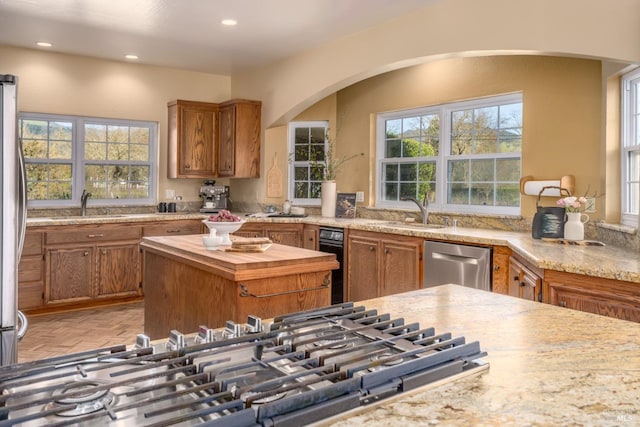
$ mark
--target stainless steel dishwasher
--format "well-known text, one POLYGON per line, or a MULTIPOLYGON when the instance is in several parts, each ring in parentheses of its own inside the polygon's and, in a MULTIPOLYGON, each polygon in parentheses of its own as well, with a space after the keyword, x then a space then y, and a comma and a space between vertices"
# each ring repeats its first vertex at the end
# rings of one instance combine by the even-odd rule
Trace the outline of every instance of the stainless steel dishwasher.
POLYGON ((478 247, 465 245, 430 241, 424 241, 424 287, 430 287, 445 284, 455 284, 491 291, 491 277, 490 273, 491 259, 491 248, 478 247))

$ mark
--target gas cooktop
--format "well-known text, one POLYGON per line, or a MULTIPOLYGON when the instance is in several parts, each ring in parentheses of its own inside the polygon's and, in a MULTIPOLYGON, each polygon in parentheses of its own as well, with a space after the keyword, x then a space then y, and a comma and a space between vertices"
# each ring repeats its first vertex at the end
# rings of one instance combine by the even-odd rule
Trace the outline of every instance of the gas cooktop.
POLYGON ((490 365, 480 358, 486 356, 478 343, 427 328, 349 303, 275 317, 267 328, 259 318, 250 315, 246 325, 229 322, 223 330, 214 330, 202 326, 197 334, 187 335, 172 330, 167 340, 152 345, 147 336, 139 335, 134 346, 117 346, 9 366, 0 368, 0 425, 47 426, 85 425, 160 426, 180 425, 235 426, 296 426, 308 424, 445 379, 450 380, 485 371, 490 365))

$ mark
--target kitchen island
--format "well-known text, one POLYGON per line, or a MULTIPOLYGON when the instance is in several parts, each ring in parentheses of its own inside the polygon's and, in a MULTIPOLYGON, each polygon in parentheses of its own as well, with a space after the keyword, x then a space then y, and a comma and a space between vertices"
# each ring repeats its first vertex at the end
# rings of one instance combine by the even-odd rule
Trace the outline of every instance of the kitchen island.
POLYGON ((346 427, 367 425, 400 427, 436 425, 457 426, 634 426, 640 424, 640 324, 529 301, 453 285, 446 285, 361 302, 369 309, 376 308, 380 312, 404 317, 406 322, 420 322, 421 327, 434 326, 437 331, 448 331, 480 342, 481 348, 489 354, 483 359, 490 363, 489 371, 480 375, 463 378, 455 382, 431 386, 411 392, 319 422, 318 426, 346 427))
POLYGON ((146 237, 142 239, 144 274, 143 286, 145 297, 144 326, 145 332, 151 339, 166 338, 171 330, 189 333, 197 331, 200 324, 213 328, 224 326, 227 320, 245 323, 249 314, 266 319, 282 313, 298 311, 329 305, 331 298, 331 271, 339 267, 334 254, 275 244, 264 252, 250 253, 226 252, 222 246, 219 250, 207 250, 202 243, 202 235, 146 237))

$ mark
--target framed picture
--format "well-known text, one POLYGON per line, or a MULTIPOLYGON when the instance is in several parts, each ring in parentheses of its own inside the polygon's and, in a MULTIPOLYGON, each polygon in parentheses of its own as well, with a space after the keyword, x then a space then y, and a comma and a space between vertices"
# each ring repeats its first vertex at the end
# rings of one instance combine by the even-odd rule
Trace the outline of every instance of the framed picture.
POLYGON ((338 218, 355 218, 356 208, 356 193, 338 193, 337 195, 335 217, 338 218))

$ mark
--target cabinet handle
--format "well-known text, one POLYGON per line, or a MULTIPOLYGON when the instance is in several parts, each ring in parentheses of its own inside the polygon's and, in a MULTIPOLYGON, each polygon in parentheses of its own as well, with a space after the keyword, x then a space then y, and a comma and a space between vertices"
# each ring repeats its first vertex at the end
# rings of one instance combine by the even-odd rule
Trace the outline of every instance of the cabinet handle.
POLYGON ((188 164, 186 164, 184 165, 185 169, 189 169, 192 167, 188 164))
POLYGON ((517 275, 513 277, 513 280, 517 282, 520 280, 518 279, 520 279, 518 275, 517 275))
POLYGON ((375 249, 375 247, 374 246, 370 246, 369 249, 370 251, 374 251, 375 249))
POLYGON ((86 237, 91 238, 104 237, 104 234, 90 234, 86 237))
POLYGON ((259 299, 264 298, 274 297, 296 293, 306 292, 326 289, 331 285, 329 280, 330 274, 326 274, 324 278, 323 282, 320 286, 316 287, 299 290, 293 290, 261 295, 254 294, 249 292, 246 285, 241 283, 240 286, 240 297, 251 297, 259 299))
POLYGON ((178 229, 170 229, 165 231, 168 233, 178 233, 182 230, 178 229))
POLYGON ((87 256, 89 255, 89 252, 88 251, 84 251, 84 254, 82 255, 87 256))
POLYGON ((385 253, 383 254, 388 254, 390 252, 388 248, 385 248, 383 252, 385 253))
POLYGON ((497 271, 501 268, 500 267, 499 265, 495 265, 493 269, 495 270, 493 271, 497 271))

